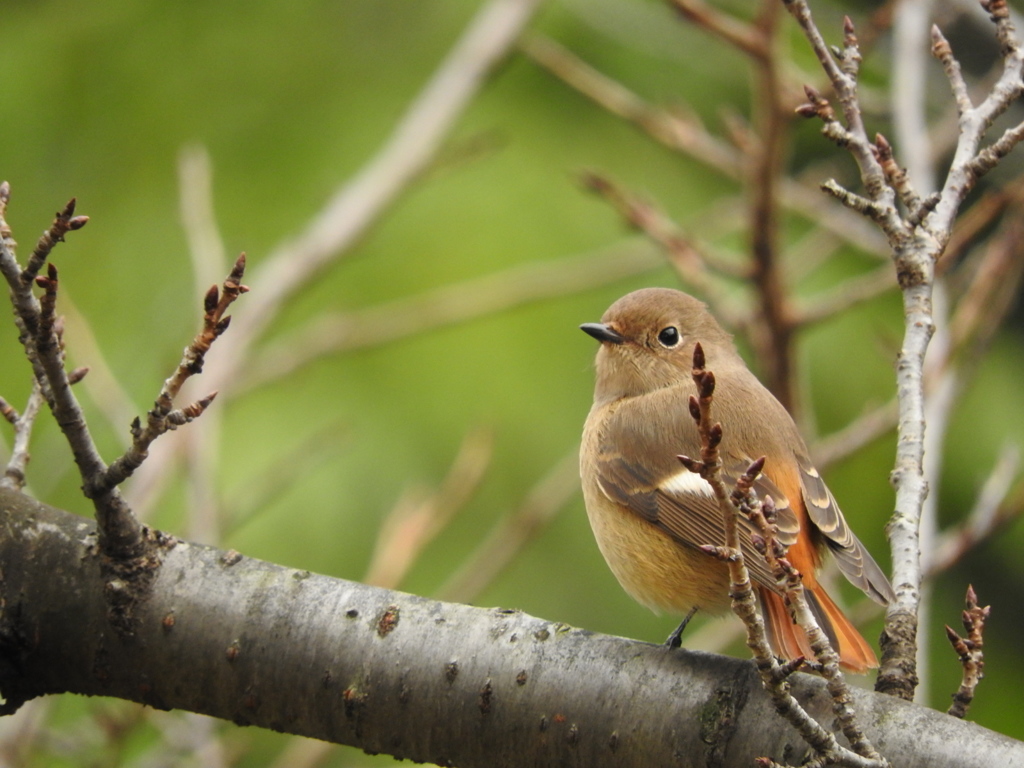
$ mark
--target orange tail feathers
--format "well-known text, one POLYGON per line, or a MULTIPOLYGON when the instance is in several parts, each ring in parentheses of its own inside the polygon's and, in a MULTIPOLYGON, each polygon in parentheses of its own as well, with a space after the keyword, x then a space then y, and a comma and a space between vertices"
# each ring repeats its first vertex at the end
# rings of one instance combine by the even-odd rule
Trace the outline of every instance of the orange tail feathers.
MULTIPOLYGON (((869 669, 878 667, 878 660, 873 650, 820 585, 805 588, 805 595, 818 623, 826 634, 840 658, 840 666, 847 670, 862 674, 869 669)), ((791 659, 801 656, 813 660, 814 655, 806 635, 793 621, 781 595, 759 586, 758 592, 764 617, 769 643, 776 654, 784 659, 791 659)))

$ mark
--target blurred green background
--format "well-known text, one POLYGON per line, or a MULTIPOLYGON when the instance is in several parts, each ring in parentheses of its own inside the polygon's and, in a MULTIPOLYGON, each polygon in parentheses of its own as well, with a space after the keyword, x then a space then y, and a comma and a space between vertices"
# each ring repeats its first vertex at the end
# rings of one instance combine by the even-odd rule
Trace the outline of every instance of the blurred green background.
MULTIPOLYGON (((661 205, 687 231, 719 250, 741 253, 747 240, 736 183, 664 147, 597 107, 521 54, 514 54, 487 83, 457 122, 436 165, 407 191, 341 264, 325 271, 274 321, 270 343, 326 313, 367 308, 506 270, 590 254, 605 259, 617 250, 649 267, 582 291, 536 301, 418 335, 412 315, 407 338, 321 359, 291 375, 214 405, 222 419, 214 491, 221 518, 213 525, 189 517, 188 474, 178 469, 150 520, 173 533, 220 531, 212 542, 260 558, 350 579, 364 578, 384 520, 404 495, 440 486, 467 435, 483 429, 494 453, 479 486, 413 563, 400 588, 436 596, 503 517, 522 507, 531 490, 574 451, 591 399, 593 342, 576 329, 628 290, 650 285, 681 286, 655 248, 577 181, 580 171, 594 168, 661 205), (287 480, 258 500, 246 495, 277 473, 287 480)), ((289 3, 9 0, 1 7, 0 98, 4 113, 0 173, 14 188, 8 215, 24 259, 56 209, 74 195, 91 223, 55 251, 63 293, 86 321, 135 413, 144 413, 199 323, 201 303, 179 210, 178 162, 185 147, 205 146, 213 171, 214 206, 227 254, 247 251, 253 272, 276 245, 300 232, 334 190, 373 156, 481 4, 398 0, 299 0, 289 3)), ((733 115, 749 115, 751 78, 746 61, 652 0, 565 0, 546 4, 529 28, 551 36, 655 104, 687 107, 721 134, 733 115)), ((507 606, 593 630, 661 642, 676 622, 635 605, 615 583, 593 543, 578 492, 473 599, 477 604, 507 606)), ((928 638, 934 652, 928 678, 933 706, 946 708, 960 669, 941 632, 943 622, 958 627, 963 591, 969 581, 994 609, 986 642, 987 673, 970 717, 982 724, 1022 739, 1024 568, 1019 564, 1024 535, 1018 523, 982 545, 937 581, 928 638)), ((893 395, 893 360, 903 331, 899 298, 893 291, 800 334, 797 353, 808 438, 828 434, 893 395)), ((953 412, 938 499, 942 525, 963 519, 1004 444, 1024 437, 1024 356, 1019 315, 963 380, 969 385, 953 412)), ((166 764, 203 762, 199 752, 176 744, 168 715, 141 715, 129 704, 61 697, 49 700, 19 759, 26 765, 144 764, 154 754, 179 755, 166 764)), ((890 433, 826 472, 831 487, 864 542, 884 562, 894 436, 890 433)), ((89 515, 70 455, 47 415, 37 427, 29 476, 31 491, 46 502, 89 515)), ((782 223, 794 293, 808 298, 880 263, 848 247, 814 268, 804 267, 809 222, 789 216, 782 223)), ((221 764, 268 765, 295 747, 288 737, 217 724, 212 730, 221 764)), ((807 123, 794 125, 793 171, 826 160, 836 167, 815 169, 812 184, 833 173, 850 175, 850 163, 807 123)), ((28 393, 29 375, 10 323, 0 337, 0 393, 19 408, 28 393)), ((116 456, 128 423, 110 424, 87 391, 82 396, 107 460, 116 456)), ((836 42, 843 12, 862 22, 875 3, 816 4, 819 20, 836 42)), ((331 748, 306 763, 353 766, 389 764, 349 749, 331 748)), ((98 365, 85 350, 83 325, 69 322, 68 353, 74 365, 98 365)), ((881 88, 888 63, 884 38, 868 62, 867 81, 881 88)), ((806 47, 784 18, 794 65, 814 73, 806 47)), ((692 645, 712 644, 729 619, 696 629, 692 645)), ((1021 169, 1019 153, 995 180, 1004 182, 1021 169)), ((180 727, 207 728, 175 714, 180 727)), ((877 637, 877 616, 864 633, 877 637)), ((724 651, 743 654, 736 639, 724 651)), ((884 106, 884 91, 868 92, 884 106)))

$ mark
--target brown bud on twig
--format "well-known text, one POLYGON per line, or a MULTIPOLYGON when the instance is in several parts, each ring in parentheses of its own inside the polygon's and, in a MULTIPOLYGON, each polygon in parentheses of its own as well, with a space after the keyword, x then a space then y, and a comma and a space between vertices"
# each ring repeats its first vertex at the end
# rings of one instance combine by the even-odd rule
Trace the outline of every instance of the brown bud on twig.
POLYGON ((797 657, 786 662, 780 665, 777 671, 779 679, 785 679, 789 677, 794 673, 801 670, 806 664, 806 658, 802 656, 797 656, 797 657))
POLYGON ((238 257, 228 277, 238 281, 240 281, 244 274, 246 266, 246 255, 243 251, 238 257))
POLYGON ((19 415, 16 409, 7 402, 4 398, 0 397, 0 415, 10 423, 13 425, 17 425, 19 415))
POLYGON ((216 323, 215 330, 215 335, 219 336, 225 332, 229 326, 231 320, 231 316, 226 316, 216 323))
POLYGON ((170 412, 166 418, 169 423, 175 426, 180 426, 193 420, 198 417, 206 410, 216 397, 218 393, 215 391, 206 396, 180 409, 170 412))
POLYGON ((969 655, 969 650, 966 643, 953 628, 946 624, 944 627, 948 639, 956 652, 962 659, 966 659, 969 655))
POLYGON ((728 547, 709 545, 700 545, 697 549, 723 562, 735 562, 739 560, 741 556, 738 551, 728 547))
POLYGON ((73 369, 68 375, 68 383, 72 385, 76 384, 83 380, 91 368, 84 366, 73 369))
POLYGON ((874 153, 877 159, 881 162, 892 161, 893 157, 891 145, 882 133, 876 133, 875 142, 873 148, 874 153))
POLYGON ((699 403, 696 396, 690 395, 688 401, 690 414, 694 421, 699 422, 701 417, 699 403))
POLYGON ((705 466, 703 462, 684 455, 678 455, 677 459, 687 470, 696 474, 701 474, 703 471, 705 466))
POLYGON ((611 189, 611 185, 607 178, 593 171, 585 171, 580 174, 580 180, 585 189, 600 194, 607 194, 611 189))
POLYGON ((796 113, 806 118, 817 117, 826 123, 832 123, 836 120, 834 111, 827 99, 824 98, 817 89, 809 85, 805 85, 804 90, 809 102, 801 105, 796 108, 796 113))
POLYGON ((55 212, 55 217, 64 221, 64 222, 68 222, 74 215, 76 203, 76 198, 72 197, 62 210, 55 212))
POLYGON ((856 46, 858 42, 855 32, 855 27, 851 18, 848 15, 844 17, 843 23, 844 37, 844 44, 848 47, 856 46))
POLYGON ((709 448, 713 450, 719 445, 723 436, 723 430, 721 424, 716 422, 709 430, 709 448))
POLYGON ((763 470, 764 465, 766 461, 766 456, 761 456, 749 465, 744 475, 746 477, 751 481, 756 480, 763 470))
POLYGON ((997 23, 1009 17, 1009 9, 1006 0, 981 0, 981 5, 984 10, 989 13, 991 20, 997 23))
POLYGON ((704 369, 706 364, 706 358, 701 344, 697 342, 694 347, 692 367, 695 371, 704 369))
POLYGON ((941 61, 953 56, 951 47, 948 41, 944 36, 936 25, 933 25, 931 32, 932 43, 931 52, 933 56, 941 61))
POLYGON ((797 106, 794 111, 798 116, 809 119, 817 116, 818 112, 816 106, 810 103, 804 103, 797 106))
POLYGON ((716 381, 713 371, 706 371, 701 377, 699 384, 699 393, 701 398, 704 399, 710 398, 713 394, 715 389, 716 381))
POLYGON ((214 391, 207 395, 184 407, 181 412, 190 419, 194 419, 199 416, 210 407, 210 403, 214 401, 217 397, 217 393, 215 389, 214 391))
POLYGON ((219 293, 217 285, 212 285, 206 293, 204 297, 204 309, 207 314, 212 313, 217 307, 219 300, 219 293))

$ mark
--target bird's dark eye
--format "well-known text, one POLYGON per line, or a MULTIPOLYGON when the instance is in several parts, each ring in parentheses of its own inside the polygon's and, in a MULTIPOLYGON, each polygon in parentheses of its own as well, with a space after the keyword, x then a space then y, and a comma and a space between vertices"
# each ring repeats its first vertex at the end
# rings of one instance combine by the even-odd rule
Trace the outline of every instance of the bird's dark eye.
POLYGON ((658 335, 658 339, 661 344, 667 348, 672 348, 678 345, 680 339, 680 335, 676 327, 670 326, 661 330, 658 335))

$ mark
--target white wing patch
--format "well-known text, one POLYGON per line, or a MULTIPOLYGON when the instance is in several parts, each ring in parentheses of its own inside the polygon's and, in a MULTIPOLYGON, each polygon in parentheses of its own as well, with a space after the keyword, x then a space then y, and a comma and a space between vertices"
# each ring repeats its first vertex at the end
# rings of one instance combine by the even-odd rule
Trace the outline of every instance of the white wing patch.
POLYGON ((670 495, 698 495, 714 498, 714 492, 710 484, 696 473, 684 469, 676 474, 671 476, 661 483, 659 490, 670 495))

